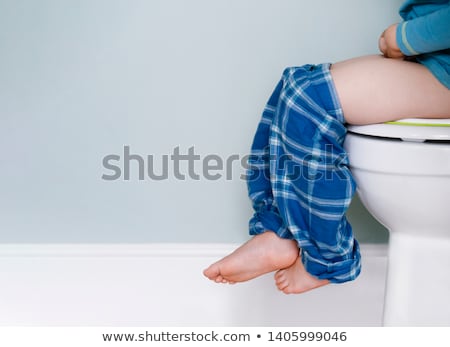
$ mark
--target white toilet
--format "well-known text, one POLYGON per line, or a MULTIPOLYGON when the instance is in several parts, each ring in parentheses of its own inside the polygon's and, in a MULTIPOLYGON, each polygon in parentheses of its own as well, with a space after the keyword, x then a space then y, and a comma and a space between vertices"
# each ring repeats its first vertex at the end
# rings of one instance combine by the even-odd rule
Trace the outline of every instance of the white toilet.
POLYGON ((362 126, 348 126, 348 133, 344 145, 349 157, 351 169, 358 186, 358 193, 361 200, 370 213, 390 231, 389 245, 388 266, 384 313, 384 326, 450 326, 450 119, 405 119, 395 122, 362 126))

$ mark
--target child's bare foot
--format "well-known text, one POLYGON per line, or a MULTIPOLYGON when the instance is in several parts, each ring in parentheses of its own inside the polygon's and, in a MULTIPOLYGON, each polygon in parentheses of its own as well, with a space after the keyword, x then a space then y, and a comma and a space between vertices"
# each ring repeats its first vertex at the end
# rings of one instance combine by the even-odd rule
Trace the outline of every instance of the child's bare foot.
POLYGON ((237 249, 234 252, 211 265, 203 272, 206 277, 218 283, 230 283, 241 282, 249 280, 270 272, 288 267, 294 263, 299 251, 295 241, 280 238, 273 232, 268 231, 257 235, 237 249))
POLYGON ((284 292, 286 294, 299 294, 325 285, 329 283, 329 280, 322 280, 312 276, 305 269, 300 257, 297 257, 296 261, 289 267, 276 272, 275 277, 276 284, 279 290, 284 292))

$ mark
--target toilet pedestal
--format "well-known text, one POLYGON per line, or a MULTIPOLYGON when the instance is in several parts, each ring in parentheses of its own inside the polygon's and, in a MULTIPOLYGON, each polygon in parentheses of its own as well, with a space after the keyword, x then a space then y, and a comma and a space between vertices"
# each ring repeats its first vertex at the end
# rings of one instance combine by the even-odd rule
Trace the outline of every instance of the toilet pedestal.
POLYGON ((351 170, 358 187, 358 193, 362 202, 370 213, 389 230, 388 272, 385 293, 384 326, 450 326, 450 133, 450 119, 438 120, 425 126, 393 125, 384 124, 361 126, 350 126, 344 145, 348 155, 351 170))
POLYGON ((450 326, 450 239, 423 237, 417 235, 411 235, 406 232, 390 232, 387 281, 383 322, 385 326, 450 326), (443 269, 437 273, 436 269, 443 269))

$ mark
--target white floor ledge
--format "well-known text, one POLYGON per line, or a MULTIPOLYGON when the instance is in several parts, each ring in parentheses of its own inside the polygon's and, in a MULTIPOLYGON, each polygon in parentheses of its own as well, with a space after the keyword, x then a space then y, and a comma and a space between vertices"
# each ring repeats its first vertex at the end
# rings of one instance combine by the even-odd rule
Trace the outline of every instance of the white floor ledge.
MULTIPOLYGON (((66 257, 132 257, 179 256, 196 257, 223 256, 223 254, 231 252, 239 246, 238 244, 210 243, 185 243, 181 244, 171 243, 135 244, 102 244, 0 244, 0 257, 66 257)), ((387 246, 384 244, 362 244, 361 249, 366 257, 383 257, 387 256, 387 246)))
POLYGON ((354 282, 338 285, 331 285, 300 295, 287 296, 277 291, 271 273, 252 281, 235 285, 219 285, 206 280, 200 272, 209 264, 235 249, 237 245, 225 244, 2 244, 0 250, 0 325, 5 326, 377 326, 381 325, 387 250, 386 245, 362 245, 363 269, 361 276, 354 282))

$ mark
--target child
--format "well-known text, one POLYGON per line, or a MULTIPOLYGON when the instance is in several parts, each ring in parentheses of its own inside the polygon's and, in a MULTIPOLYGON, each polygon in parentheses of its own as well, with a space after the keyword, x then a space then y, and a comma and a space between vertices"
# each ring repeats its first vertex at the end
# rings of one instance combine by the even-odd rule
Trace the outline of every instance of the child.
POLYGON ((334 64, 310 65, 286 69, 265 108, 253 142, 247 177, 249 193, 255 212, 249 224, 253 238, 233 252, 204 270, 204 276, 218 283, 232 283, 246 281, 275 270, 275 281, 278 288, 285 293, 301 293, 331 283, 341 283, 355 279, 361 271, 359 244, 355 239, 345 215, 355 190, 355 184, 349 169, 347 156, 342 146, 346 132, 345 123, 361 125, 414 117, 429 118, 450 118, 450 0, 408 0, 399 9, 404 22, 388 27, 380 37, 379 47, 384 56, 372 56, 357 58, 334 64))

